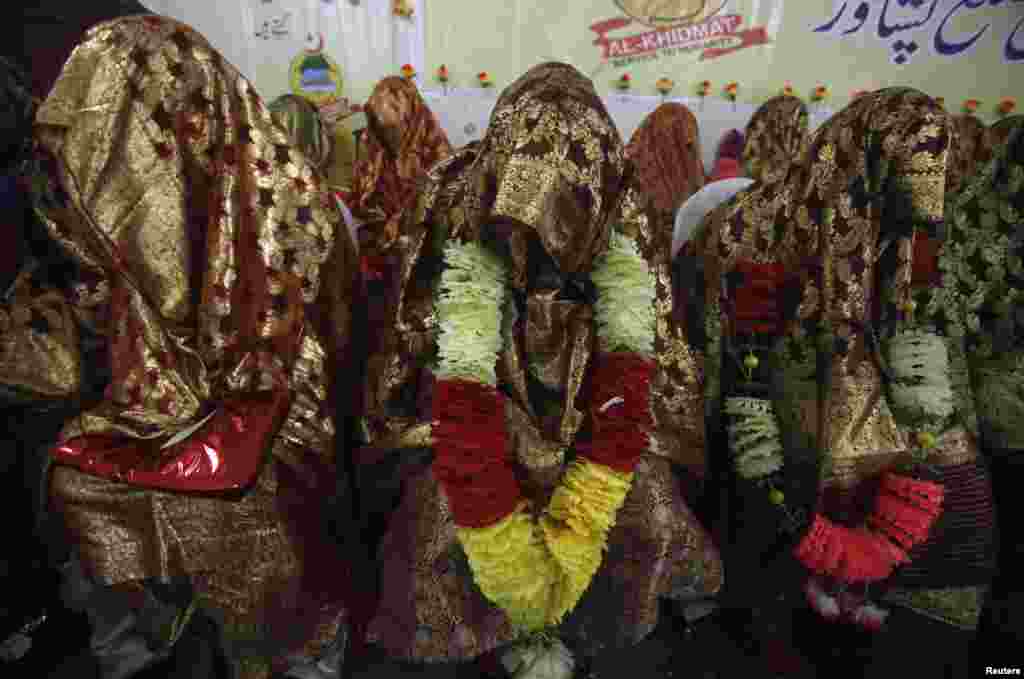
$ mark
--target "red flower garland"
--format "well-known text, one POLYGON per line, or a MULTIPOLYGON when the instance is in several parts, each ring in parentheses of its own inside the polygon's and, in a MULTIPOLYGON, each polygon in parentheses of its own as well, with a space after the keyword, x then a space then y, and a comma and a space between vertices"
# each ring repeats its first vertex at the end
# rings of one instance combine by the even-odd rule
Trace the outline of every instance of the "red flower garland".
POLYGON ((850 583, 873 582, 886 579, 900 564, 909 562, 909 552, 927 539, 929 532, 940 514, 945 492, 941 485, 887 472, 883 479, 875 509, 868 518, 868 525, 881 531, 877 533, 864 528, 853 528, 837 525, 819 514, 815 515, 812 525, 795 550, 795 557, 812 572, 850 583))
POLYGON ((782 321, 782 313, 778 302, 779 296, 776 292, 782 287, 785 276, 785 269, 781 263, 760 264, 747 260, 737 260, 734 271, 744 274, 746 281, 737 288, 735 298, 735 324, 737 333, 757 332, 762 333, 777 333, 781 331, 782 321))
POLYGON ((889 473, 883 477, 875 511, 868 519, 869 523, 887 535, 889 539, 899 544, 908 551, 926 540, 933 524, 939 516, 944 496, 944 488, 938 484, 909 478, 889 473))
MULTIPOLYGON (((456 523, 462 527, 480 528, 492 525, 514 511, 522 498, 507 447, 503 395, 493 387, 466 380, 436 381, 432 401, 435 447, 434 473, 443 487, 456 523)), ((652 423, 649 406, 649 390, 655 367, 654 362, 633 354, 596 354, 592 379, 592 400, 596 405, 592 410, 593 433, 591 442, 577 444, 577 454, 619 472, 632 472, 640 456, 648 449, 647 430, 652 423), (625 401, 600 412, 600 406, 617 397, 625 401)))
POLYGON ((649 441, 647 432, 653 423, 649 407, 650 385, 655 369, 654 362, 634 353, 598 353, 594 356, 591 393, 592 438, 589 442, 576 445, 577 453, 591 461, 619 472, 629 473, 633 471, 640 456, 647 450, 649 441), (602 410, 605 405, 619 398, 623 400, 602 410))
POLYGON ((479 528, 491 525, 514 512, 521 498, 518 483, 507 450, 504 398, 496 388, 468 380, 437 380, 434 386, 432 405, 433 433, 435 441, 434 473, 442 485, 456 524, 463 527, 479 528))

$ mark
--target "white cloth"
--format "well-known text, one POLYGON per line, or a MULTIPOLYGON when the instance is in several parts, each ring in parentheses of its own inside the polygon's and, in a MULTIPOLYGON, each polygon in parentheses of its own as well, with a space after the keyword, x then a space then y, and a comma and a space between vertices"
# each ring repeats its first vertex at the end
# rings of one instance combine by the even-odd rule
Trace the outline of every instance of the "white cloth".
POLYGON ((335 196, 336 201, 338 206, 341 211, 353 243, 358 254, 359 249, 358 230, 359 224, 353 216, 350 210, 341 198, 335 196))
POLYGON ((740 192, 753 184, 754 180, 747 178, 734 178, 714 182, 707 185, 688 199, 678 210, 676 216, 672 247, 672 257, 675 258, 683 245, 708 214, 740 192))

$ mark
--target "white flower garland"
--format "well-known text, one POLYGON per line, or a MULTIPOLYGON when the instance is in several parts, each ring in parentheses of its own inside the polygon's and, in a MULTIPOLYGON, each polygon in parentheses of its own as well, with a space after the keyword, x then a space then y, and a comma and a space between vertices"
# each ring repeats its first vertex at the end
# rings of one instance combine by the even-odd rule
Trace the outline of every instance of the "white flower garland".
POLYGON ((781 439, 781 433, 771 401, 746 397, 730 397, 725 400, 724 411, 728 418, 729 423, 727 427, 730 447, 734 457, 734 466, 741 477, 748 479, 758 479, 763 478, 781 469, 784 463, 784 449, 781 439))
POLYGON ((505 668, 514 679, 572 679, 575 663, 572 655, 562 642, 556 638, 543 638, 540 634, 534 641, 513 646, 503 654, 501 661, 505 668))
POLYGON ((894 407, 914 420, 925 419, 939 425, 953 414, 955 400, 949 373, 949 356, 945 340, 936 333, 918 329, 912 329, 898 333, 889 342, 889 359, 894 378, 891 382, 890 393, 894 407))
POLYGON ((655 312, 655 290, 653 273, 633 240, 617 232, 612 232, 608 252, 603 256, 592 274, 592 281, 599 292, 595 308, 598 331, 602 350, 610 352, 617 351, 627 351, 653 356, 656 317, 655 312))
POLYGON ((495 359, 502 346, 502 310, 505 306, 506 288, 506 271, 504 263, 499 256, 475 242, 462 243, 452 242, 445 246, 444 255, 446 267, 441 276, 436 311, 441 332, 449 340, 440 343, 438 377, 445 379, 459 378, 474 380, 492 386, 496 385, 495 359))

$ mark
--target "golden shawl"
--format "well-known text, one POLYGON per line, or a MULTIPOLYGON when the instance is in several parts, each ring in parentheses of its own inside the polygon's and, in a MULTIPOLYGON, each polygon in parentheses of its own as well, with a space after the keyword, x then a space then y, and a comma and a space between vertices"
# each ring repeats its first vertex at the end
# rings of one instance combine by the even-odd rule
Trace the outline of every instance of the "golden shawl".
POLYGON ((771 99, 758 108, 746 127, 742 159, 746 167, 747 176, 757 181, 774 181, 783 177, 790 164, 798 158, 808 133, 808 115, 806 106, 802 100, 794 96, 780 95, 771 99))
MULTIPOLYGON (((88 573, 105 584, 179 575, 202 575, 197 588, 238 626, 275 621, 289 628, 295 618, 268 610, 268 601, 293 612, 316 567, 326 567, 339 584, 337 556, 318 534, 302 502, 332 492, 334 480, 334 428, 329 379, 347 344, 348 272, 331 263, 340 216, 316 169, 294 149, 250 84, 192 29, 169 19, 151 16, 116 20, 91 28, 75 51, 37 117, 37 137, 50 162, 49 183, 41 192, 39 208, 51 237, 80 267, 80 281, 63 302, 77 321, 108 339, 112 378, 103 402, 67 423, 55 459, 50 495, 65 517, 88 573), (236 496, 151 490, 140 477, 171 491, 192 489, 197 478, 208 488, 240 488, 236 496), (231 476, 231 468, 252 466, 252 476, 231 476)), ((339 621, 330 583, 320 580, 322 606, 292 629, 324 623, 315 636, 330 640, 339 621)), ((22 360, 47 369, 49 359, 27 344, 22 360)), ((78 349, 70 343, 55 357, 73 359, 78 349)), ((50 371, 51 381, 73 387, 71 379, 50 371)))
MULTIPOLYGON (((825 509, 840 521, 856 522, 863 516, 862 483, 901 461, 912 447, 913 428, 898 423, 888 403, 881 370, 868 331, 883 314, 905 307, 913 292, 913 246, 920 233, 935 232, 943 218, 947 163, 951 134, 948 116, 932 98, 914 90, 894 87, 859 98, 820 128, 785 177, 752 187, 708 217, 696 249, 704 264, 706 285, 704 331, 708 346, 701 392, 714 425, 723 388, 719 368, 723 342, 734 335, 732 315, 736 287, 744 284, 734 273, 738 260, 782 264, 789 278, 781 293, 788 326, 772 358, 781 392, 774 405, 780 422, 806 449, 818 452, 825 509), (877 186, 899 187, 903 202, 880 197, 877 186), (814 366, 827 366, 828 373, 820 375, 814 366)), ((913 564, 895 572, 889 599, 965 628, 976 625, 985 589, 974 585, 989 577, 992 555, 991 493, 984 467, 979 462, 970 388, 963 382, 964 356, 951 350, 951 370, 965 424, 944 434, 933 457, 946 486, 945 514, 929 539, 915 551, 913 564)), ((673 331, 685 341, 692 325, 680 324, 673 331)))
POLYGON ((452 150, 444 131, 413 83, 405 78, 389 77, 379 82, 364 107, 367 121, 363 158, 356 164, 353 194, 350 206, 356 218, 362 221, 367 241, 360 246, 360 252, 374 254, 385 253, 398 236, 401 223, 415 203, 418 184, 432 166, 450 155, 452 150))
POLYGON ((517 290, 526 292, 529 266, 538 261, 555 276, 542 288, 532 287, 522 325, 530 328, 519 351, 508 353, 502 361, 521 406, 534 417, 526 391, 527 355, 530 373, 549 389, 566 390, 561 404, 542 426, 553 440, 568 444, 581 423, 582 414, 572 405, 581 386, 593 332, 589 305, 557 298, 562 276, 586 275, 609 239, 609 217, 618 209, 618 196, 624 184, 624 156, 620 137, 591 83, 569 65, 545 64, 532 69, 503 92, 496 105, 486 137, 433 168, 414 213, 396 244, 401 263, 397 271, 401 293, 394 303, 394 328, 381 353, 370 358, 367 414, 380 413, 417 369, 409 358, 423 354, 436 337, 431 289, 418 274, 430 257, 430 231, 437 223, 445 226, 448 238, 477 239, 488 224, 503 223, 500 231, 512 261, 512 283, 517 290))
POLYGON ((293 146, 301 151, 318 170, 323 170, 328 162, 332 149, 332 138, 328 127, 324 124, 316 107, 306 99, 294 94, 288 94, 277 98, 268 105, 277 123, 285 129, 293 146))
MULTIPOLYGON (((561 473, 566 451, 583 423, 586 397, 582 389, 595 341, 594 314, 587 293, 589 275, 606 245, 628 181, 622 141, 591 83, 568 64, 540 64, 503 92, 494 109, 486 137, 433 168, 413 218, 406 221, 395 248, 401 255, 401 296, 395 303, 389 350, 371 356, 368 422, 374 445, 361 452, 360 464, 370 468, 390 448, 404 448, 403 493, 389 519, 381 548, 382 594, 378 615, 370 628, 372 638, 395 655, 420 659, 469 659, 512 639, 506 615, 488 603, 474 586, 459 547, 451 514, 429 467, 418 467, 412 447, 430 447, 429 425, 422 425, 430 396, 429 362, 437 336, 432 286, 443 240, 455 238, 493 243, 509 257, 515 309, 505 310, 505 349, 499 357, 499 380, 510 395, 506 403, 507 442, 523 473, 523 490, 542 506, 561 473)), ((649 633, 657 622, 659 596, 698 596, 716 591, 721 584, 721 560, 683 499, 669 462, 654 455, 641 458, 632 488, 609 540, 609 556, 563 633, 593 642, 635 643, 649 633), (616 609, 617 617, 596 613, 616 609)))

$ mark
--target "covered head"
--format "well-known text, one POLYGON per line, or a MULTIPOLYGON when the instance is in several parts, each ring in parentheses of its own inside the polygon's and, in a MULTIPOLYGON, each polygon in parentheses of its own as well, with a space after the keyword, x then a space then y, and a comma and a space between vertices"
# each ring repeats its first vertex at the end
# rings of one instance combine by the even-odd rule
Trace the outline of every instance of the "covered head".
POLYGON ((748 176, 760 182, 776 181, 784 177, 789 166, 798 156, 807 137, 809 124, 806 105, 801 99, 788 95, 781 95, 768 100, 755 112, 746 129, 742 158, 748 176))
POLYGON ((388 77, 378 83, 364 107, 367 123, 362 159, 356 164, 353 191, 350 206, 356 217, 368 227, 366 239, 373 242, 373 250, 385 251, 397 236, 400 222, 416 200, 417 182, 439 161, 449 156, 452 150, 446 134, 414 84, 405 78, 388 77))
POLYGON ((634 177, 643 193, 657 211, 672 213, 704 185, 704 172, 696 117, 685 105, 677 103, 664 103, 648 115, 633 135, 626 149, 627 158, 631 161, 635 170, 634 177))
POLYGON ((994 149, 1003 145, 1007 142, 1011 132, 1020 126, 1024 120, 1024 115, 1015 115, 1006 117, 993 124, 987 129, 986 142, 990 149, 994 149))
POLYGON ((947 165, 947 179, 946 192, 950 195, 957 193, 971 181, 980 167, 991 158, 991 148, 986 127, 979 119, 971 115, 958 115, 950 118, 952 137, 949 158, 947 165))
POLYGON ((474 231, 495 222, 512 226, 512 251, 518 274, 525 275, 527 235, 533 233, 560 271, 567 274, 586 272, 607 242, 609 219, 617 213, 620 196, 627 183, 625 156, 619 133, 590 80, 568 64, 546 63, 531 69, 503 92, 494 108, 487 133, 478 147, 474 148, 472 165, 462 174, 464 192, 458 220, 474 231))
POLYGON ((286 94, 273 101, 269 107, 276 123, 285 130, 293 147, 298 149, 314 166, 320 169, 324 168, 330 155, 332 146, 330 132, 320 117, 318 109, 309 101, 297 95, 286 94))

